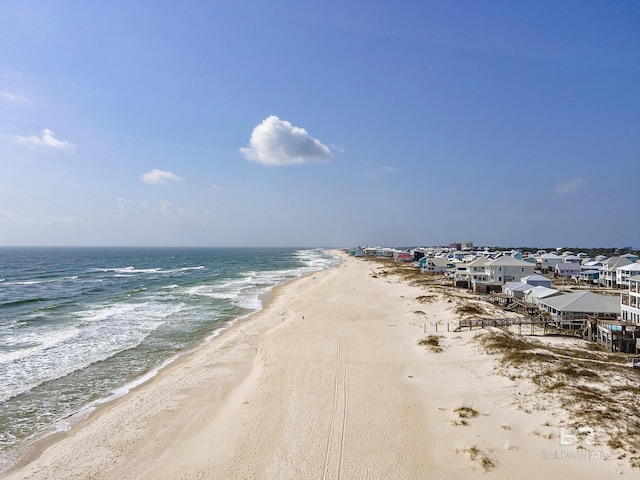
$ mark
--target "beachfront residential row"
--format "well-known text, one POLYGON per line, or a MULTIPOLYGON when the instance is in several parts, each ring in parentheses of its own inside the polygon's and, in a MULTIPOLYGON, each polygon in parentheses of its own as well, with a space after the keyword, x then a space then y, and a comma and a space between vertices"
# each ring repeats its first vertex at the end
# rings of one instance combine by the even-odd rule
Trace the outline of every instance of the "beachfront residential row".
POLYGON ((542 252, 524 257, 520 251, 496 252, 472 252, 453 249, 415 249, 410 251, 376 247, 351 250, 353 256, 368 256, 392 258, 398 261, 415 261, 421 272, 429 274, 442 274, 448 276, 456 286, 468 288, 479 294, 500 293, 533 305, 557 319, 572 318, 589 315, 594 317, 619 319, 620 323, 616 328, 624 329, 624 325, 640 326, 640 262, 637 255, 628 254, 606 258, 589 259, 585 254, 574 255, 570 252, 558 254, 542 252), (584 290, 568 293, 552 288, 552 280, 541 273, 550 274, 557 278, 572 280, 577 284, 599 286, 610 290, 606 295, 584 290), (611 289, 619 289, 623 292, 619 295, 611 294, 611 289))

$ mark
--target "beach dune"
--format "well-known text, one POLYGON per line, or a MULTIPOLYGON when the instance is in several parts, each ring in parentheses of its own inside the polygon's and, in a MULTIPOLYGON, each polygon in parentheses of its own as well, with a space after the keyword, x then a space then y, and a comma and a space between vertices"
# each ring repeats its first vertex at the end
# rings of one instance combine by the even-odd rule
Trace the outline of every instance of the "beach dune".
POLYGON ((160 372, 155 378, 99 411, 59 438, 37 445, 27 462, 8 474, 7 478, 193 479, 198 478, 242 479, 435 478, 597 478, 617 470, 614 462, 560 461, 547 458, 549 452, 559 448, 542 427, 549 412, 524 413, 518 401, 520 385, 493 372, 495 359, 484 353, 473 339, 478 332, 446 333, 446 323, 455 317, 445 299, 423 304, 417 300, 425 290, 396 279, 373 275, 375 267, 367 261, 345 257, 345 262, 335 268, 306 276, 276 289, 264 309, 160 372), (418 340, 433 332, 438 322, 443 351, 435 352, 418 345, 418 340))

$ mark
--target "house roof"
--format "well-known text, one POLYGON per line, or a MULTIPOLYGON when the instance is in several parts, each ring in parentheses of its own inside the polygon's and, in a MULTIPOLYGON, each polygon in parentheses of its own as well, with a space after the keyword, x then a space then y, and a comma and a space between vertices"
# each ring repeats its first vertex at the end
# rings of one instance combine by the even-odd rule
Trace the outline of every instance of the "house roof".
POLYGON ((633 263, 629 258, 623 257, 615 256, 607 259, 603 261, 603 266, 607 266, 610 270, 616 268, 620 266, 629 265, 627 264, 633 263))
POLYGON ((595 266, 602 266, 602 262, 600 261, 595 261, 596 260, 588 262, 587 262, 583 265, 592 267, 595 266))
POLYGON ((468 263, 468 266, 482 266, 486 264, 491 261, 491 259, 484 257, 478 257, 472 261, 468 263))
POLYGON ((620 314, 620 300, 618 296, 604 295, 596 294, 589 291, 583 291, 560 295, 555 297, 545 299, 542 303, 562 312, 569 313, 609 313, 620 314))
POLYGON ((507 282, 504 287, 505 290, 508 290, 512 292, 520 291, 525 292, 534 288, 534 286, 529 284, 525 282, 507 282))
POLYGON ((434 266, 441 267, 447 267, 447 266, 450 261, 450 260, 446 258, 430 257, 424 257, 418 261, 420 265, 429 264, 433 264, 434 266))
POLYGON ((532 288, 530 293, 537 298, 540 299, 559 294, 561 293, 558 290, 542 286, 536 286, 532 288))
POLYGON ((532 268, 533 266, 532 264, 509 256, 504 256, 490 261, 486 264, 488 265, 511 266, 519 266, 532 268))
POLYGON ((563 270, 580 270, 581 267, 580 264, 569 262, 563 262, 556 264, 556 269, 563 270))
POLYGON ((630 271, 640 272, 640 264, 636 263, 633 263, 625 265, 618 267, 616 267, 615 270, 619 270, 630 271))
POLYGON ((533 274, 521 278, 521 281, 525 282, 534 281, 550 281, 552 280, 543 275, 539 274, 533 274))

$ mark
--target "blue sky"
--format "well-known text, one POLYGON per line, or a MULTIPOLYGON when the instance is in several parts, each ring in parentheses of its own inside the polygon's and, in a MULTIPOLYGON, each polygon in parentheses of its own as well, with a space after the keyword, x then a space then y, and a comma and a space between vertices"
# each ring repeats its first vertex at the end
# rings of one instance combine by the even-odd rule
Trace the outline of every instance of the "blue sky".
POLYGON ((640 246, 640 2, 634 1, 354 1, 170 1, 50 2, 2 2, 0 21, 0 245, 293 246, 438 245, 471 240, 477 245, 528 246, 640 246))

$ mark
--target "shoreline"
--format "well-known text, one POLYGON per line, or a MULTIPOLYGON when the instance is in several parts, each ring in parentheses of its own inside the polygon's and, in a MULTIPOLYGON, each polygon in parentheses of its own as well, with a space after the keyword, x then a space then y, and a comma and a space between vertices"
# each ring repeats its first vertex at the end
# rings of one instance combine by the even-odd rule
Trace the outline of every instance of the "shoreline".
POLYGON ((425 289, 396 278, 376 275, 376 265, 340 254, 346 261, 333 268, 311 273, 273 289, 269 302, 248 321, 239 322, 180 362, 175 362, 150 380, 101 410, 56 441, 35 453, 33 460, 3 474, 1 478, 59 478, 82 477, 111 479, 134 478, 337 478, 466 478, 481 474, 489 478, 537 478, 552 475, 569 479, 598 478, 629 471, 621 461, 575 461, 552 458, 551 452, 573 454, 589 451, 560 445, 555 435, 567 415, 534 392, 526 379, 513 380, 497 371, 497 358, 484 352, 478 340, 488 332, 435 332, 435 326, 455 318, 454 305, 440 289, 429 290, 429 303, 425 303, 425 289), (429 337, 437 335, 439 352, 417 345, 427 327, 429 337), (537 403, 539 408, 528 407, 528 402, 537 403))
MULTIPOLYGON (((60 441, 72 435, 77 428, 82 428, 100 415, 104 410, 112 407, 137 390, 152 384, 167 369, 178 368, 192 356, 235 328, 245 322, 250 322, 253 317, 260 314, 277 296, 279 291, 287 285, 306 277, 333 268, 337 268, 340 264, 327 269, 304 273, 298 276, 281 281, 275 285, 268 291, 258 296, 262 306, 254 311, 227 321, 224 326, 218 327, 192 346, 166 359, 159 365, 136 377, 104 397, 93 400, 76 411, 50 425, 49 429, 38 433, 26 438, 6 452, 9 466, 4 469, 0 469, 0 479, 7 477, 34 461, 46 449, 60 441), (69 427, 63 430, 57 427, 68 422, 69 427)), ((327 253, 344 259, 344 252, 330 248, 327 253)))

